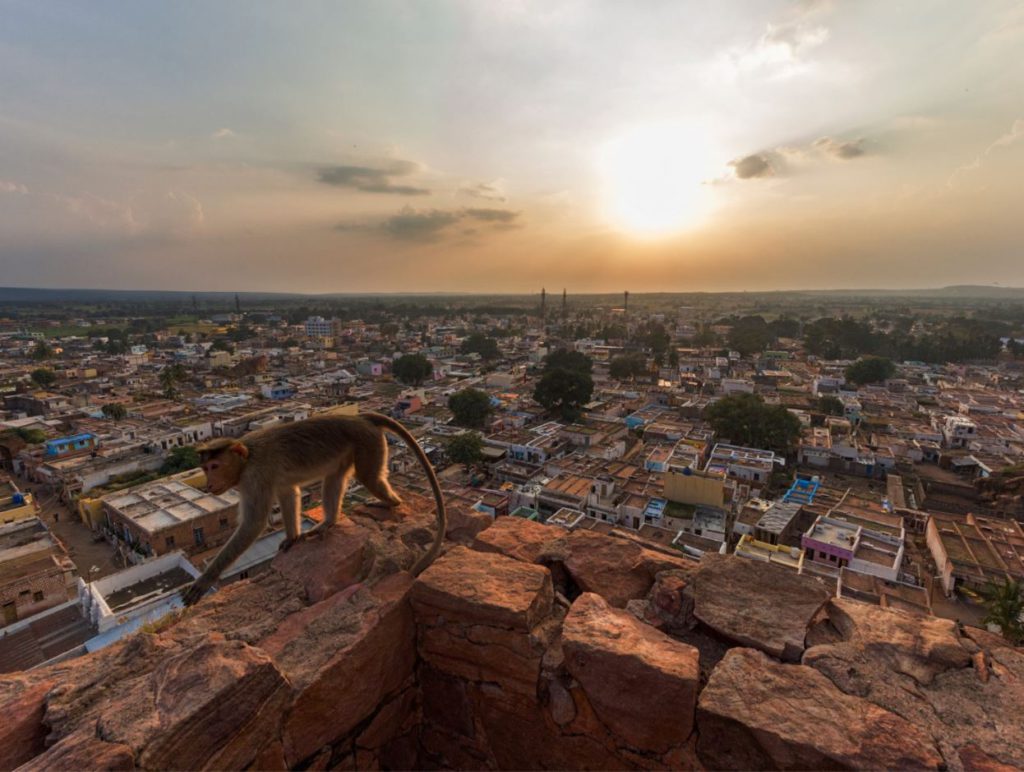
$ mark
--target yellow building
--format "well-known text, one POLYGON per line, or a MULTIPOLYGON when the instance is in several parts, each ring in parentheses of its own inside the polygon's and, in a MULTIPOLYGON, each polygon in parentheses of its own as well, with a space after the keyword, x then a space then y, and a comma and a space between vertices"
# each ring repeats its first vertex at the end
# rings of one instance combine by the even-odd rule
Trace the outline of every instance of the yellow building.
POLYGON ((720 474, 708 473, 688 468, 678 472, 673 470, 666 472, 664 478, 664 497, 670 501, 683 504, 722 507, 725 501, 724 476, 720 474))
POLYGON ((9 480, 1 480, 0 485, 0 524, 8 524, 36 517, 38 513, 32 494, 21 492, 14 483, 9 480))

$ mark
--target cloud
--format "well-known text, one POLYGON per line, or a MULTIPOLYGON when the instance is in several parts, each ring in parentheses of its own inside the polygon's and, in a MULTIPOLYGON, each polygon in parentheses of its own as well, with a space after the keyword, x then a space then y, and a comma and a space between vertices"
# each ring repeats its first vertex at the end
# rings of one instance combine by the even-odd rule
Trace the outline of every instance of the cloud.
POLYGON ((237 135, 229 128, 224 127, 215 131, 210 135, 212 139, 218 140, 234 138, 237 135))
POLYGON ((735 46, 720 54, 714 69, 731 79, 743 74, 760 74, 769 79, 787 78, 807 70, 807 54, 825 43, 830 37, 829 29, 815 21, 815 17, 830 9, 833 4, 816 0, 794 3, 780 20, 767 22, 765 30, 756 42, 742 46, 735 46))
POLYGON ((5 180, 0 180, 0 193, 23 195, 27 195, 29 191, 25 185, 11 181, 5 180))
POLYGON ((504 181, 499 179, 488 183, 482 183, 468 184, 464 185, 458 189, 457 193, 464 196, 492 201, 503 202, 507 200, 504 190, 504 181))
POLYGON ((486 230, 497 231, 522 227, 519 212, 505 209, 489 208, 466 208, 455 210, 425 209, 419 210, 406 206, 397 213, 382 220, 358 223, 342 223, 336 226, 336 230, 347 231, 367 231, 383 233, 397 240, 427 243, 437 241, 460 230, 464 233, 478 234, 486 230))
POLYGON ((990 155, 999 148, 1011 146, 1024 137, 1024 119, 1016 119, 1008 132, 995 139, 984 151, 972 161, 962 165, 955 170, 947 181, 947 188, 954 188, 962 177, 980 169, 990 155))
POLYGON ((844 141, 829 137, 822 137, 814 141, 813 146, 825 153, 833 157, 844 160, 850 160, 865 155, 865 150, 863 146, 864 138, 859 138, 855 140, 844 141))
POLYGON ((390 194, 407 196, 429 195, 431 190, 424 188, 392 183, 392 177, 404 177, 420 170, 419 164, 403 160, 394 160, 380 168, 352 165, 341 165, 319 168, 318 173, 318 182, 335 187, 348 188, 365 192, 390 194))
POLYGON ((730 162, 729 165, 733 167, 735 176, 739 179, 745 179, 771 177, 775 175, 775 169, 765 155, 761 154, 752 154, 730 162))

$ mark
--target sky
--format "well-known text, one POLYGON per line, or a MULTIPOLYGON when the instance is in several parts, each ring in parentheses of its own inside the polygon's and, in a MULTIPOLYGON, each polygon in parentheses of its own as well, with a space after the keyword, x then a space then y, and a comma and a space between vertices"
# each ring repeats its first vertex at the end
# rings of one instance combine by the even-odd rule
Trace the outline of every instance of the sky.
POLYGON ((696 291, 936 287, 954 284, 1024 285, 1024 7, 1018 0, 840 0, 688 2, 684 0, 433 0, 149 2, 3 0, 0 30, 0 286, 307 292, 507 292, 696 291))

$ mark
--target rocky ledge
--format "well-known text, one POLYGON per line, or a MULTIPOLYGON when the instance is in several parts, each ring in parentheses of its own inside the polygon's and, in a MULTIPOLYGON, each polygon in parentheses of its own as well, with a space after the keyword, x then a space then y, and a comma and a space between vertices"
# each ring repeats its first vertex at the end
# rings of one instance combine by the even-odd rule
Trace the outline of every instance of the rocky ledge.
POLYGON ((863 768, 1006 769, 1024 767, 1024 654, 989 634, 937 619, 831 598, 816 580, 738 558, 711 556, 698 564, 613 533, 572 532, 511 518, 491 519, 471 511, 453 511, 444 555, 415 581, 405 571, 432 537, 430 502, 411 495, 398 512, 360 507, 324 540, 300 544, 252 580, 230 585, 176 618, 93 655, 41 669, 0 677, 0 767, 31 769, 406 769, 638 769, 863 768))

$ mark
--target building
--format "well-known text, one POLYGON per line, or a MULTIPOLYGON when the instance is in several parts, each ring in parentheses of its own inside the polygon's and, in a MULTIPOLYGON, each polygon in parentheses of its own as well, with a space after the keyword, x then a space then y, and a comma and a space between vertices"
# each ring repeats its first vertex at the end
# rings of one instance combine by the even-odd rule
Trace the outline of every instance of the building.
POLYGON ((15 484, 10 479, 0 478, 0 523, 6 524, 37 517, 36 505, 31 494, 21 492, 15 484))
POLYGON ((305 323, 305 330, 307 337, 317 339, 333 338, 341 336, 342 331, 341 321, 337 319, 328 319, 318 316, 312 316, 307 319, 305 323))
POLYGON ((144 558, 180 550, 191 556, 221 545, 234 532, 237 522, 238 495, 234 490, 218 495, 201 491, 180 479, 192 473, 183 473, 105 496, 100 499, 107 530, 129 550, 144 558))
POLYGON ((61 544, 55 539, 42 521, 36 518, 0 525, 0 604, 3 610, 2 626, 6 626, 66 602, 75 585, 77 572, 61 544))
POLYGON ((956 585, 961 584, 973 590, 979 590, 991 582, 1000 583, 1009 578, 1024 581, 1024 529, 1016 520, 1000 520, 984 518, 971 514, 964 516, 933 511, 926 527, 926 543, 938 570, 938 578, 945 593, 951 596, 956 585))

